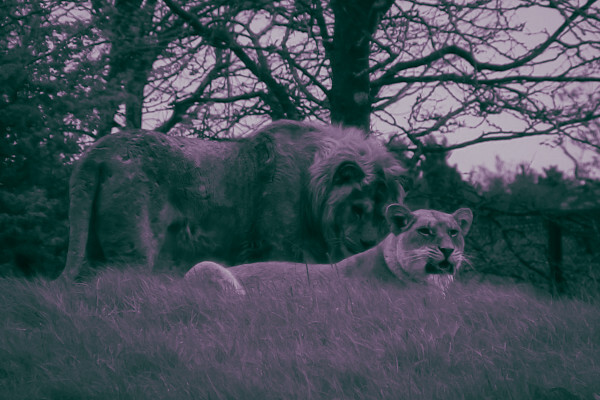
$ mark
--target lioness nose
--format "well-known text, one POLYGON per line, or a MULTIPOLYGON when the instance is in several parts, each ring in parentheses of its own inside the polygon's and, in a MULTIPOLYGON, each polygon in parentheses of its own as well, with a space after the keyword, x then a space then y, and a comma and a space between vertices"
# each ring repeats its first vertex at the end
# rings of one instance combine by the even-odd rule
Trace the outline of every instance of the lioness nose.
POLYGON ((454 249, 450 248, 440 248, 440 250, 445 258, 447 259, 452 253, 454 249))

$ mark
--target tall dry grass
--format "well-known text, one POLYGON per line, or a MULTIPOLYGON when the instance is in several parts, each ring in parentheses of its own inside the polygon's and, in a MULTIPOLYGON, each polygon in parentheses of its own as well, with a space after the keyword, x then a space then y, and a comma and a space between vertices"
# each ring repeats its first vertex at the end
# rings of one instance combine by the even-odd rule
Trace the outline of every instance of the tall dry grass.
POLYGON ((0 398, 13 399, 325 399, 341 398, 372 399, 488 399, 574 398, 594 399, 600 395, 600 312, 597 303, 565 299, 555 300, 518 287, 458 282, 444 297, 422 286, 403 288, 392 284, 378 285, 361 282, 330 282, 312 287, 270 287, 267 283, 244 298, 191 285, 168 275, 107 271, 86 284, 0 279, 0 398))

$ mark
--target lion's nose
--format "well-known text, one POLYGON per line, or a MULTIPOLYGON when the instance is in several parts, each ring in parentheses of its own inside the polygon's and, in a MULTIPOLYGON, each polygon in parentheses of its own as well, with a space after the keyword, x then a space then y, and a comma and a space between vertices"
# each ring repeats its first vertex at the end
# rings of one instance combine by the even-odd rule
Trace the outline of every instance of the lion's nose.
POLYGON ((448 259, 453 252, 454 249, 450 248, 440 248, 440 250, 442 253, 445 259, 448 259))
POLYGON ((374 240, 365 240, 361 239, 360 242, 363 247, 365 249, 373 247, 376 243, 376 241, 374 240))

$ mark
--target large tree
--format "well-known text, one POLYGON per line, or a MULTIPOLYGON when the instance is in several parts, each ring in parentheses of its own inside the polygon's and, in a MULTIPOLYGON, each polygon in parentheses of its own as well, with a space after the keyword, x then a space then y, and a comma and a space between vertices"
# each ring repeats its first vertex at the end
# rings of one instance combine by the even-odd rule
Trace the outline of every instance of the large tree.
POLYGON ((146 127, 168 132, 183 132, 213 136, 244 133, 271 118, 315 119, 389 132, 418 151, 429 135, 450 134, 442 151, 484 142, 547 134, 557 139, 585 135, 600 116, 600 27, 597 1, 445 1, 441 2, 380 0, 196 1, 167 0, 95 1, 88 3, 62 1, 50 2, 54 10, 79 9, 70 16, 89 28, 70 38, 79 54, 71 68, 81 70, 82 84, 96 97, 91 107, 94 124, 87 133, 94 137, 106 135, 113 127, 146 127))
POLYGON ((420 149, 426 137, 433 134, 463 131, 472 136, 465 139, 449 138, 446 150, 487 141, 504 140, 535 135, 578 136, 599 116, 600 14, 596 1, 533 2, 463 1, 428 2, 424 1, 309 0, 272 2, 256 1, 206 1, 186 2, 164 0, 172 13, 185 22, 188 45, 180 49, 191 60, 178 76, 187 78, 188 85, 174 91, 173 79, 157 79, 150 86, 171 93, 168 106, 172 112, 162 129, 171 128, 173 120, 184 121, 202 130, 217 131, 216 126, 228 131, 242 120, 255 125, 257 115, 269 118, 313 118, 395 132, 400 140, 408 139, 415 149, 420 149))
MULTIPOLYGON (((213 136, 242 134, 271 118, 314 119, 382 130, 419 151, 429 135, 450 134, 442 151, 487 141, 505 140, 536 135, 547 135, 562 139, 586 137, 600 116, 600 37, 599 8, 595 0, 563 2, 519 0, 504 3, 490 0, 429 2, 425 1, 309 0, 268 1, 93 0, 89 3, 53 0, 44 3, 51 16, 46 24, 77 26, 60 37, 72 60, 50 74, 79 76, 72 94, 78 102, 73 118, 80 132, 94 138, 108 134, 114 128, 150 127, 166 132, 183 132, 213 136)), ((25 7, 29 1, 13 1, 25 7)))

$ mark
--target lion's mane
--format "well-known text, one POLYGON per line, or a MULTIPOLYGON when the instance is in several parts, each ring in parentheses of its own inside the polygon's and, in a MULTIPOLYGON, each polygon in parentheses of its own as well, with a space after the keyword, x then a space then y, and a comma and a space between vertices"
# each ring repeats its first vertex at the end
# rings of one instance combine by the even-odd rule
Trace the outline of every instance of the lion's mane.
POLYGON ((70 236, 67 264, 63 275, 72 278, 87 273, 89 269, 105 264, 141 264, 151 268, 157 265, 188 267, 198 261, 210 259, 229 265, 265 260, 277 260, 323 262, 336 261, 373 245, 390 231, 382 214, 388 204, 402 201, 404 192, 398 181, 404 170, 382 144, 357 129, 289 121, 278 121, 258 130, 246 139, 215 141, 169 136, 150 131, 123 132, 105 137, 89 148, 77 163, 71 179, 70 236))
MULTIPOLYGON (((339 228, 336 224, 335 216, 336 209, 347 200, 353 190, 363 190, 379 182, 384 193, 390 190, 395 191, 395 182, 391 181, 389 177, 397 177, 403 174, 404 170, 380 143, 374 140, 364 140, 364 133, 358 129, 352 128, 343 129, 339 127, 331 126, 321 131, 320 146, 314 157, 314 161, 309 170, 311 178, 309 186, 312 190, 312 208, 316 219, 320 220, 326 241, 331 242, 336 240, 339 228), (339 172, 338 168, 346 163, 356 163, 362 171, 357 171, 357 175, 350 178, 352 184, 333 187, 331 183, 335 181, 335 174, 339 172)), ((346 252, 332 253, 334 261, 350 254, 346 252)), ((388 234, 387 226, 381 234, 388 234)), ((382 211, 381 216, 382 224, 384 220, 382 211)))

